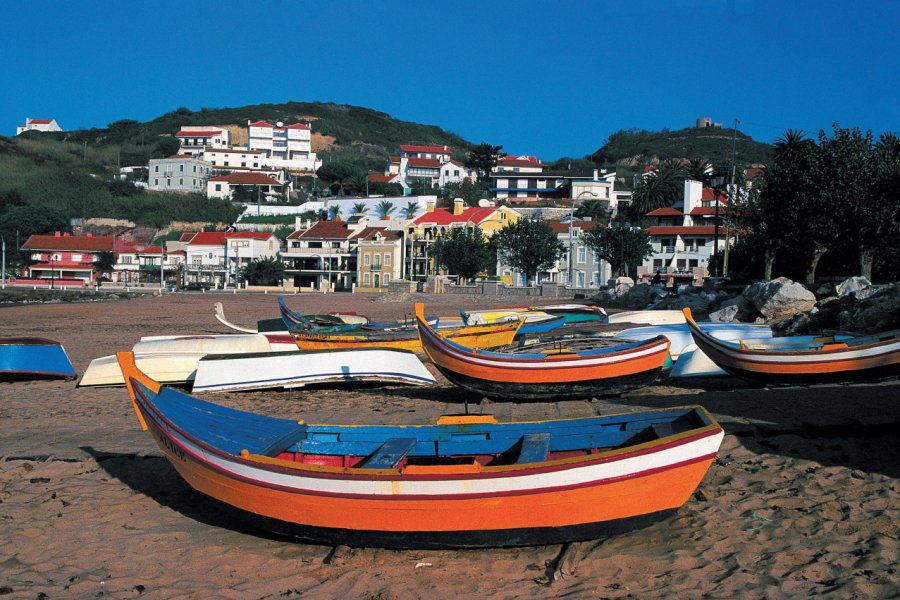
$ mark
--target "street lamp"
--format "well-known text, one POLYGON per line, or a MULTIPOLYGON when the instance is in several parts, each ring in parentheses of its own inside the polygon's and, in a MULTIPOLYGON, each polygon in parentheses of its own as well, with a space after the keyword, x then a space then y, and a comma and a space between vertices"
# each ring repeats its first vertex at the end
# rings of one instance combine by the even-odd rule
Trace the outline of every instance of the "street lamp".
POLYGON ((0 235, 0 241, 2 241, 2 270, 0 270, 0 287, 5 290, 6 286, 6 252, 5 239, 0 235))
POLYGON ((719 258, 719 197, 724 180, 724 177, 717 177, 710 180, 710 184, 713 186, 714 197, 713 199, 715 212, 714 225, 714 254, 715 276, 719 277, 721 270, 719 258))
POLYGON ((54 261, 52 253, 49 257, 49 260, 51 268, 51 274, 50 272, 51 278, 50 289, 54 289, 54 261))
POLYGON ((596 198, 600 197, 599 195, 589 190, 585 190, 578 194, 572 203, 569 222, 569 241, 568 270, 568 285, 569 289, 573 289, 574 271, 574 229, 573 224, 575 208, 578 200, 585 195, 589 195, 596 198))

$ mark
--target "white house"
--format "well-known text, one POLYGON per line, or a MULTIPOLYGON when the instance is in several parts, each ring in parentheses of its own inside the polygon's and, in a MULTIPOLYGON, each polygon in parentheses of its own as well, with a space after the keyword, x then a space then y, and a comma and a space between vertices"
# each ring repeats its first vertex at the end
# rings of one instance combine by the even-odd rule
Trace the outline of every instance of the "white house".
POLYGON ((239 277, 239 269, 246 266, 254 259, 277 256, 280 251, 280 245, 276 236, 270 232, 201 232, 194 235, 185 247, 185 281, 204 281, 221 288, 236 283, 239 277))
POLYGON ((251 172, 247 173, 234 173, 227 175, 212 177, 208 180, 206 186, 208 198, 231 198, 236 189, 243 188, 248 190, 261 200, 266 200, 267 196, 289 192, 292 188, 292 182, 283 184, 267 174, 251 172))
POLYGON ((431 186, 440 184, 443 165, 451 161, 452 148, 448 146, 433 146, 408 144, 400 146, 400 153, 397 158, 399 162, 395 166, 393 162, 388 162, 385 175, 393 173, 396 168, 396 173, 401 176, 400 183, 405 188, 410 187, 412 179, 425 179, 429 181, 431 186))
POLYGON ((280 121, 273 125, 264 121, 248 122, 249 135, 248 140, 248 149, 261 151, 263 155, 260 161, 261 165, 276 168, 285 168, 296 171, 313 172, 321 166, 321 162, 312 151, 311 142, 311 128, 309 124, 298 123, 285 126, 280 121))
POLYGON ((16 135, 20 135, 26 131, 58 132, 62 130, 55 120, 56 119, 32 119, 26 117, 25 125, 17 127, 16 135))
POLYGON ((726 229, 721 225, 727 203, 724 192, 716 200, 714 189, 703 188, 701 182, 686 179, 684 187, 684 199, 671 207, 662 208, 649 212, 646 216, 654 220, 655 224, 647 228, 653 252, 637 270, 640 278, 653 277, 655 273, 660 273, 662 281, 670 284, 685 283, 699 284, 708 273, 710 262, 715 253, 717 241, 720 254, 731 240, 726 240, 726 229), (718 201, 719 226, 716 225, 716 205, 718 201))
POLYGON ((193 126, 182 128, 176 135, 181 144, 178 154, 187 155, 194 155, 202 153, 206 147, 223 148, 230 146, 230 131, 223 128, 212 126, 193 126))
POLYGON ((460 183, 466 179, 474 182, 477 178, 477 170, 472 168, 467 167, 461 162, 455 160, 451 160, 440 165, 439 179, 438 183, 442 187, 449 183, 460 183))
POLYGON ((188 192, 203 193, 212 171, 212 165, 196 156, 188 155, 175 155, 160 159, 153 159, 149 160, 148 181, 148 189, 159 191, 188 192))
POLYGON ((258 170, 262 168, 262 162, 266 155, 260 150, 251 150, 244 148, 216 148, 208 147, 202 150, 202 158, 218 170, 225 170, 229 171, 253 169, 258 170))

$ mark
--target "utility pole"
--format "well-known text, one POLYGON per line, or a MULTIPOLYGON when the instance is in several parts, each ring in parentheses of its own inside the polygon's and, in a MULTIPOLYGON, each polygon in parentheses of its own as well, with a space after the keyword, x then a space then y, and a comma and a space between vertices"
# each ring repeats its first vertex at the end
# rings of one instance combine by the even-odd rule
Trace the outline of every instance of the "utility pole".
MULTIPOLYGON (((736 168, 736 139, 737 127, 739 120, 735 117, 733 131, 733 140, 729 189, 726 197, 725 236, 725 243, 722 273, 724 277, 728 277, 730 236, 729 237, 730 225, 730 210, 733 196, 736 194, 735 186, 736 168)), ((716 201, 718 206, 718 198, 716 201)))
POLYGON ((5 238, 0 237, 0 240, 2 240, 2 270, 0 270, 0 289, 6 289, 6 253, 5 238))

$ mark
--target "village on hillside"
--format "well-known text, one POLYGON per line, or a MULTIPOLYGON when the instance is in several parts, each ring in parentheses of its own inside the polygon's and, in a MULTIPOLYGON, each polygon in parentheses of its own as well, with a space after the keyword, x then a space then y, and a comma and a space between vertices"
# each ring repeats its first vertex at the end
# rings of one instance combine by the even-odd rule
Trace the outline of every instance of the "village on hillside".
MULTIPOLYGON (((399 285, 401 289, 434 289, 456 276, 437 260, 433 245, 456 229, 479 230, 488 240, 505 226, 523 219, 541 220, 555 233, 561 252, 532 275, 499 257, 478 275, 510 287, 549 284, 577 293, 606 286, 624 273, 644 282, 656 281, 671 288, 686 284, 701 286, 720 252, 725 259, 739 232, 728 220, 762 169, 744 169, 738 184, 711 186, 686 178, 681 196, 673 205, 643 212, 651 252, 627 268, 627 259, 613 266, 583 239, 594 228, 607 226, 631 206, 632 192, 621 187, 615 168, 575 174, 551 169, 538 156, 497 154, 489 172, 463 164, 448 146, 404 144, 386 162, 383 173, 368 173, 369 184, 395 184, 403 195, 315 195, 300 205, 287 205, 282 200, 296 194, 295 185, 302 175, 314 175, 323 164, 311 147, 311 124, 249 121, 241 132, 233 126, 184 126, 174 135, 181 145, 177 153, 141 166, 120 167, 120 175, 151 192, 199 194, 240 203, 244 212, 235 223, 223 225, 220 231, 185 231, 175 239, 163 239, 160 231, 143 232, 129 223, 111 222, 110 234, 87 233, 86 223, 74 223, 73 233, 58 232, 31 236, 20 245, 32 262, 5 282, 9 285, 87 288, 107 286, 207 289, 242 289, 252 283, 244 273, 253 261, 276 259, 284 264, 280 288, 295 291, 387 291, 399 285), (490 196, 468 204, 459 197, 441 208, 438 189, 485 180, 490 196), (241 220, 243 216, 294 216, 293 231, 282 240, 274 234, 275 226, 241 220), (414 194, 416 185, 434 194, 414 194)), ((62 131, 54 119, 29 119, 17 131, 62 131)), ((658 168, 648 165, 640 177, 655 178, 658 168)), ((722 127, 706 118, 697 120, 697 127, 722 127)), ((703 175, 712 175, 713 165, 706 163, 703 175)))

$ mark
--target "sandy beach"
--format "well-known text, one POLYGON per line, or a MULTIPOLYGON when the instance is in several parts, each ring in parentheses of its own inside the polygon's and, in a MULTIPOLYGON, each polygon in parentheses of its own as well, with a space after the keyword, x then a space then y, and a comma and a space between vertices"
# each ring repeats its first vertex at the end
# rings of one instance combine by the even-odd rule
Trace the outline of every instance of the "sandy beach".
MULTIPOLYGON (((488 598, 781 598, 786 597, 883 598, 900 596, 898 525, 900 515, 900 383, 758 389, 731 378, 660 383, 619 398, 540 403, 473 401, 469 411, 494 414, 500 420, 581 416, 701 403, 721 422, 727 433, 718 457, 692 499, 669 520, 615 538, 567 545, 472 551, 400 551, 301 544, 248 528, 228 509, 189 489, 165 460, 148 433, 141 431, 123 388, 76 388, 74 381, 0 382, 0 596, 7 598, 351 598, 380 599, 481 597, 488 598)), ((182 293, 109 302, 0 306, 0 337, 31 336, 60 340, 80 375, 93 358, 129 349, 143 335, 230 333, 213 317, 213 302, 222 301, 229 320, 252 328, 258 319, 278 316, 274 294, 182 293)), ((208 399, 242 409, 317 422, 376 423, 429 423, 442 414, 462 411, 462 394, 438 375, 440 385, 433 388, 322 389, 204 395, 208 399)), ((372 295, 289 295, 288 304, 302 312, 356 311, 380 320, 412 315, 412 302, 390 302, 372 295)), ((459 297, 422 295, 428 314, 454 314, 461 305, 459 297)))

